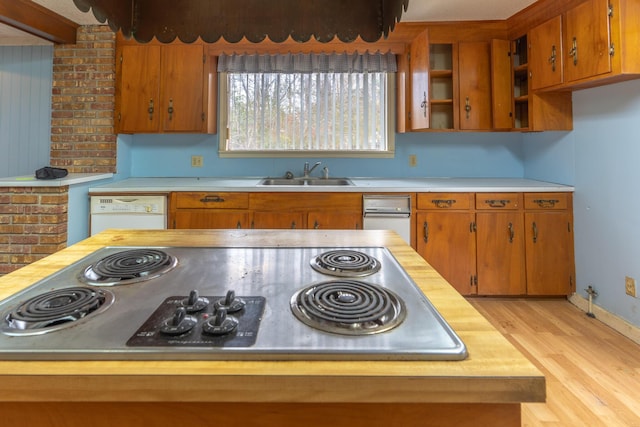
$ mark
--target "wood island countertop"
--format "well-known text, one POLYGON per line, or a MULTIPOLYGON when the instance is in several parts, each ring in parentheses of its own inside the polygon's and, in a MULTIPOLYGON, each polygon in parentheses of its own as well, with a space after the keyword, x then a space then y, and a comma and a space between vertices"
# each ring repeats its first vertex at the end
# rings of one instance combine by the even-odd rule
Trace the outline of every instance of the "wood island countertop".
MULTIPOLYGON (((382 425, 386 413, 395 405, 410 416, 403 423, 386 425, 413 425, 409 419, 419 420, 421 411, 440 414, 446 409, 459 414, 462 408, 477 426, 482 407, 504 421, 493 425, 518 425, 520 402, 541 402, 545 400, 545 379, 542 373, 510 343, 422 258, 395 233, 383 231, 266 230, 108 230, 0 278, 0 300, 59 270, 104 246, 221 246, 225 247, 324 246, 386 246, 467 346, 469 357, 461 361, 115 361, 0 361, 0 415, 0 421, 12 421, 11 407, 17 420, 35 404, 49 418, 81 407, 90 414, 94 404, 104 410, 112 404, 136 413, 145 413, 148 404, 170 402, 175 405, 198 403, 228 407, 252 405, 252 410, 274 415, 250 426, 296 425, 272 414, 313 414, 311 408, 349 412, 355 407, 367 408, 370 425, 382 425)), ((160 420, 170 418, 160 409, 156 425, 165 425, 160 420)), ((342 426, 334 419, 329 425, 342 426)), ((305 425, 325 425, 316 421, 305 425)), ((360 425, 352 420, 345 425, 360 425)), ((39 418, 40 425, 50 425, 39 418)))

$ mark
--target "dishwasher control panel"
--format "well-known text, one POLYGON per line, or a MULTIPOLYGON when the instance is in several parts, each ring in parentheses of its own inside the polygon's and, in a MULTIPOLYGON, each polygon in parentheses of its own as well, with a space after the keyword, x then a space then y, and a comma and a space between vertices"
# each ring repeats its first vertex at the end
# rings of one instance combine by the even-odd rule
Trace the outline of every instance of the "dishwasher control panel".
POLYGON ((110 213, 145 213, 164 214, 166 207, 166 196, 91 196, 91 214, 110 213))

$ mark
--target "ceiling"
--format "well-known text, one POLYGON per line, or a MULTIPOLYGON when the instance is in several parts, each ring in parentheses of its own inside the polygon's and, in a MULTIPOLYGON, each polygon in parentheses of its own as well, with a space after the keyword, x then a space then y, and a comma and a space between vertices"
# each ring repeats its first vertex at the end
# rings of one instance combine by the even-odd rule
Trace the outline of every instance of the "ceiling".
MULTIPOLYGON (((537 0, 410 0, 408 10, 402 15, 401 22, 422 21, 448 21, 471 20, 503 20, 508 18, 537 0)), ((81 25, 99 24, 91 12, 83 13, 76 7, 72 0, 31 0, 81 25)), ((34 45, 51 43, 8 26, 0 24, 0 45, 34 45)))

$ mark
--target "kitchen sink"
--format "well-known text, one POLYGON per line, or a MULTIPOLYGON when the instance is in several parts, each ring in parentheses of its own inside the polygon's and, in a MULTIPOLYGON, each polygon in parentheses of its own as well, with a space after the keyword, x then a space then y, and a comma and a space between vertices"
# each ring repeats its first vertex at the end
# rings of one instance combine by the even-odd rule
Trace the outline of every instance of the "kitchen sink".
POLYGON ((261 180, 257 185, 274 186, 348 186, 353 185, 352 181, 347 178, 290 178, 292 179, 284 178, 273 178, 269 177, 261 180))

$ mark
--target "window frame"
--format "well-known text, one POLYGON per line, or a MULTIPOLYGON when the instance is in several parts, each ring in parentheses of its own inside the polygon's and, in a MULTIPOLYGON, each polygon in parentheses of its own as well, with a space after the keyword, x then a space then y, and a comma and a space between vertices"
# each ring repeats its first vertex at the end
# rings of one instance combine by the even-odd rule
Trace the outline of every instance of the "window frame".
POLYGON ((228 111, 228 97, 227 72, 220 72, 218 76, 218 100, 219 110, 218 155, 222 158, 263 158, 267 157, 297 158, 313 157, 326 158, 395 158, 395 140, 396 118, 395 110, 396 98, 396 73, 391 72, 387 73, 387 149, 383 151, 357 150, 260 150, 230 151, 226 149, 228 137, 227 119, 228 111))

